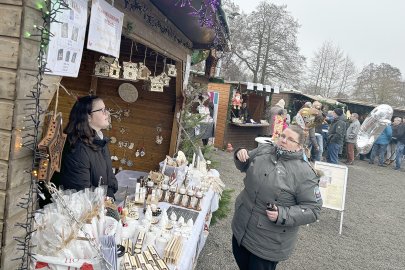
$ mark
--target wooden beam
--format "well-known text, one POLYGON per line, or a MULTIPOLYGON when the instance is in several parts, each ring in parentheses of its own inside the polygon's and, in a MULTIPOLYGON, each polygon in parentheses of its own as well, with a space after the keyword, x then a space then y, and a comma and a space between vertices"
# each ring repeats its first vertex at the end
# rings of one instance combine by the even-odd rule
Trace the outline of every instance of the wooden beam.
POLYGON ((185 104, 185 98, 184 98, 182 89, 183 87, 183 62, 177 62, 176 65, 177 72, 176 85, 176 98, 175 113, 174 113, 172 130, 171 139, 169 153, 171 156, 178 151, 181 133, 180 127, 178 123, 179 120, 181 124, 181 111, 185 104), (179 116, 179 119, 176 118, 179 116))

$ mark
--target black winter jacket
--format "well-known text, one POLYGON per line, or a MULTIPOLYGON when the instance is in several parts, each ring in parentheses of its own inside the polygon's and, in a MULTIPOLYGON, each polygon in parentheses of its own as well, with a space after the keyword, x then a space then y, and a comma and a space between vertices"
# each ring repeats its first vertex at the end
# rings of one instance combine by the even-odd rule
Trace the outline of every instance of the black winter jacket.
POLYGON ((108 139, 103 139, 95 138, 93 142, 96 146, 98 150, 94 150, 89 146, 80 141, 77 142, 74 147, 70 147, 68 142, 66 145, 63 156, 60 177, 60 184, 63 185, 64 189, 69 189, 82 190, 86 188, 98 186, 101 178, 101 185, 108 185, 107 196, 114 198, 114 194, 118 189, 118 183, 112 171, 112 164, 110 154, 108 148, 108 139))
POLYGON ((330 125, 328 135, 328 144, 338 144, 342 146, 343 146, 346 132, 346 123, 344 120, 344 115, 342 115, 335 119, 333 123, 330 125))

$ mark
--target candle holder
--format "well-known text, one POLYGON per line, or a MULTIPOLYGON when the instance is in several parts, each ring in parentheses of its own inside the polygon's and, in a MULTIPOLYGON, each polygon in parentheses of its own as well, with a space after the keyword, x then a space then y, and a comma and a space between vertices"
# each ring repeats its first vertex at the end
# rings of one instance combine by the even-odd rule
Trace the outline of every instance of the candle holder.
POLYGON ((162 189, 162 193, 161 196, 159 200, 159 202, 166 202, 166 197, 167 191, 169 188, 170 187, 166 184, 162 184, 161 191, 162 189))
POLYGON ((186 203, 184 207, 191 209, 193 208, 191 202, 192 199, 194 195, 194 191, 191 189, 189 190, 188 190, 187 194, 188 198, 186 203))
POLYGON ((201 211, 201 200, 203 197, 203 193, 201 191, 197 191, 195 194, 195 196, 197 200, 196 205, 195 203, 194 209, 198 211, 201 211))
POLYGON ((175 186, 171 186, 169 190, 169 201, 167 201, 171 204, 175 203, 174 202, 174 201, 176 194, 176 188, 175 186))
POLYGON ((186 195, 186 190, 183 186, 181 189, 180 187, 179 194, 180 195, 178 200, 177 203, 178 206, 183 206, 182 200, 183 202, 184 195, 186 195))
POLYGON ((152 194, 153 186, 154 186, 154 182, 152 181, 148 181, 147 184, 147 192, 146 197, 147 197, 152 194))

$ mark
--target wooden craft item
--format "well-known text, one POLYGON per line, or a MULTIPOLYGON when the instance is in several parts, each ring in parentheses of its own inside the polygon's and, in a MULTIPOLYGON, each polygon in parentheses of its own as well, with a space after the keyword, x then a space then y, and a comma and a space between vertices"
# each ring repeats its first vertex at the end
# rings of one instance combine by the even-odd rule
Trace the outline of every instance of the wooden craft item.
POLYGON ((119 78, 120 74, 120 70, 121 68, 119 65, 118 59, 113 57, 109 57, 101 56, 98 62, 94 63, 96 64, 95 71, 95 75, 115 78, 119 78))
POLYGON ((153 266, 150 264, 145 264, 145 269, 148 270, 154 270, 153 266))
POLYGON ((149 251, 150 250, 146 250, 142 253, 144 253, 144 256, 148 264, 149 263, 151 265, 155 265, 155 262, 152 255, 149 251))
POLYGON ((177 71, 175 65, 169 64, 166 65, 167 69, 167 72, 168 76, 172 77, 176 77, 177 75, 177 71))
POLYGON ((136 258, 139 268, 140 266, 143 270, 146 266, 146 262, 144 257, 142 253, 138 253, 140 254, 136 254, 136 258))
POLYGON ((138 264, 135 256, 130 256, 130 260, 132 268, 130 269, 137 269, 141 267, 138 265, 138 264))
POLYGON ((144 241, 145 236, 145 232, 141 231, 142 232, 139 232, 136 242, 135 248, 140 249, 141 249, 144 241))
POLYGON ((122 74, 124 79, 133 80, 137 80, 138 72, 138 67, 137 63, 129 62, 123 62, 123 74, 122 74))
POLYGON ((162 173, 158 172, 150 171, 149 176, 148 174, 148 178, 152 180, 155 184, 160 184, 164 179, 164 175, 162 173))
POLYGON ((67 135, 63 133, 62 124, 62 115, 60 112, 50 119, 46 133, 45 137, 42 139, 38 145, 38 151, 43 155, 40 155, 48 158, 41 158, 39 162, 38 176, 38 180, 41 181, 49 182, 55 171, 60 172, 62 155, 63 150, 67 135))
POLYGON ((171 79, 164 71, 163 73, 159 75, 163 84, 163 86, 168 87, 170 85, 170 81, 171 79))
POLYGON ((148 248, 147 246, 148 250, 155 261, 157 265, 158 260, 161 259, 158 254, 156 250, 153 246, 148 246, 148 248))
POLYGON ((126 250, 128 254, 133 255, 133 244, 131 240, 129 238, 127 241, 127 248, 126 250))
POLYGON ((169 269, 165 262, 161 259, 157 261, 157 264, 159 268, 159 270, 169 270, 169 269))
POLYGON ((144 65, 145 64, 141 62, 139 63, 138 74, 138 79, 143 80, 148 80, 150 75, 151 75, 151 71, 144 65))
POLYGON ((164 251, 164 258, 163 260, 167 263, 177 265, 179 261, 180 256, 182 251, 182 245, 183 245, 181 236, 176 236, 172 238, 166 247, 164 251))
POLYGON ((162 92, 164 91, 163 86, 164 88, 164 84, 160 76, 155 76, 157 77, 151 77, 149 78, 150 82, 150 86, 149 90, 152 92, 162 92))
MULTIPOLYGON (((138 91, 135 86, 130 83, 124 83, 119 86, 118 91, 120 98, 126 102, 131 103, 135 102, 138 98, 138 91)), ((128 111, 128 116, 125 117, 127 117, 129 116, 129 112, 128 111)), ((125 115, 125 110, 124 112, 124 117, 125 115)))
POLYGON ((132 270, 132 266, 131 259, 128 253, 125 253, 124 258, 124 269, 127 270, 132 270))

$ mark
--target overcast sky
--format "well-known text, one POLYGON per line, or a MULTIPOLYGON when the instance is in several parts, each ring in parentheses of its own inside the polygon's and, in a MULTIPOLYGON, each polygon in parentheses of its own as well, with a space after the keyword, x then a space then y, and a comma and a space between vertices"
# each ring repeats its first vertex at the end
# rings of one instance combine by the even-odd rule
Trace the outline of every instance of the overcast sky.
MULTIPOLYGON (((279 5, 285 4, 293 17, 297 19, 301 26, 299 30, 298 43, 302 53, 307 59, 313 56, 314 52, 319 49, 324 41, 331 41, 338 46, 352 58, 359 70, 364 66, 372 62, 378 64, 387 63, 400 69, 404 79, 405 77, 405 0, 281 0, 268 1, 279 5)), ((233 0, 245 13, 253 11, 261 0, 233 0)))

